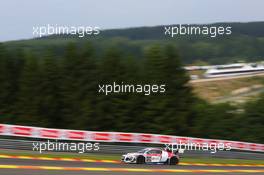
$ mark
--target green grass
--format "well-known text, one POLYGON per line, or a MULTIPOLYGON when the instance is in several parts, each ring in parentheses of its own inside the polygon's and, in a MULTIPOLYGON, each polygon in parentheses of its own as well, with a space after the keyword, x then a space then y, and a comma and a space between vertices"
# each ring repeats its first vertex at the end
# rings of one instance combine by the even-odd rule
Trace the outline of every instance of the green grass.
MULTIPOLYGON (((38 156, 53 158, 53 157, 62 158, 84 158, 88 159, 105 160, 120 160, 120 156, 122 155, 110 154, 104 154, 88 153, 84 154, 64 153, 43 153, 41 154, 37 152, 20 152, 22 151, 14 152, 0 150, 0 154, 10 155, 25 156, 33 156, 40 157, 38 156)), ((179 161, 186 163, 206 163, 233 164, 264 164, 264 160, 252 160, 238 159, 234 159, 214 158, 196 158, 184 157, 179 161)))

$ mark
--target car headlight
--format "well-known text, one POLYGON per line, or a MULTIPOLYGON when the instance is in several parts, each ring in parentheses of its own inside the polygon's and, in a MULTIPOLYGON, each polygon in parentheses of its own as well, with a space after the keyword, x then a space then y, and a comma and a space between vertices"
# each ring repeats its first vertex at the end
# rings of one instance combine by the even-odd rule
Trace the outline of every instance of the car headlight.
POLYGON ((123 161, 128 162, 134 162, 136 159, 136 157, 132 155, 123 155, 122 158, 123 161))
POLYGON ((133 162, 135 160, 135 156, 131 156, 127 157, 129 161, 133 162))

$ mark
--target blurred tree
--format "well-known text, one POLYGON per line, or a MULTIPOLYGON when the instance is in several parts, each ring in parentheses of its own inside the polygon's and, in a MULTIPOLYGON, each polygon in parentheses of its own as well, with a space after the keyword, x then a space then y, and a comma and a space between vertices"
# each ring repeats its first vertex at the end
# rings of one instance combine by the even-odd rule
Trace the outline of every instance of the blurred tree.
POLYGON ((1 114, 5 113, 8 107, 9 103, 8 104, 8 99, 10 94, 11 82, 10 84, 11 78, 11 72, 8 68, 10 67, 9 62, 9 58, 6 50, 4 46, 0 42, 0 114, 1 114))
POLYGON ((245 112, 243 116, 239 122, 240 122, 240 128, 237 135, 239 135, 241 140, 256 142, 260 143, 264 143, 264 134, 263 136, 264 130, 264 94, 262 94, 257 100, 247 103, 245 107, 245 112))
POLYGON ((49 51, 42 60, 43 62, 40 69, 41 73, 41 77, 39 77, 41 80, 40 85, 39 83, 41 93, 39 95, 40 100, 40 104, 39 108, 40 108, 39 114, 42 118, 46 120, 45 126, 49 126, 52 125, 57 128, 62 128, 64 123, 62 121, 62 114, 61 110, 63 106, 62 107, 61 94, 61 74, 60 68, 58 65, 58 60, 54 58, 53 53, 49 51))
POLYGON ((147 109, 144 114, 150 118, 153 122, 149 125, 152 127, 152 132, 161 132, 171 134, 175 134, 184 135, 189 134, 187 128, 190 116, 191 108, 193 101, 193 96, 191 92, 191 89, 188 85, 189 78, 188 77, 180 62, 179 57, 175 49, 171 45, 167 45, 163 49, 159 46, 154 46, 149 49, 146 54, 146 61, 147 81, 150 81, 151 83, 164 84, 167 91, 163 94, 154 95, 150 96, 147 105, 147 109), (161 127, 160 123, 164 123, 161 127))
POLYGON ((107 50, 104 57, 100 60, 100 64, 98 69, 99 73, 99 83, 97 89, 97 96, 98 102, 96 108, 97 117, 96 119, 97 123, 102 130, 111 130, 120 129, 120 127, 123 115, 123 111, 125 110, 125 95, 121 93, 113 93, 106 95, 102 93, 100 95, 98 91, 99 89, 99 85, 113 85, 114 82, 120 85, 126 80, 125 73, 125 67, 122 61, 122 53, 116 48, 114 47, 107 50))
POLYGON ((76 79, 78 86, 78 90, 76 93, 76 97, 78 100, 80 111, 80 115, 74 117, 76 125, 75 128, 86 129, 93 129, 96 124, 93 119, 97 116, 96 115, 95 109, 97 105, 97 98, 96 98, 98 83, 98 68, 97 63, 95 58, 95 52, 94 48, 92 44, 88 42, 85 46, 81 51, 81 53, 78 68, 79 73, 79 77, 76 79))
POLYGON ((42 125, 45 123, 44 119, 40 118, 39 114, 40 100, 40 83, 41 85, 40 70, 38 60, 37 58, 32 55, 33 54, 28 53, 26 56, 26 60, 25 65, 22 71, 22 75, 20 81, 20 85, 17 104, 16 105, 16 109, 18 109, 14 112, 19 115, 18 116, 17 123, 21 124, 32 125, 42 125))

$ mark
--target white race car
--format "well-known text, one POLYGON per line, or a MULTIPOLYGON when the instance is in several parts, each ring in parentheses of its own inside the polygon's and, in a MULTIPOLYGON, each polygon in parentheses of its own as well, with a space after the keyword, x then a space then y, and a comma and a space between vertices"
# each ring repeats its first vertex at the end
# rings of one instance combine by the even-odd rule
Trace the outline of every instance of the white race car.
POLYGON ((172 165, 175 165, 179 163, 179 155, 172 152, 168 150, 165 150, 157 148, 146 148, 144 149, 134 153, 129 153, 122 155, 122 157, 121 161, 125 163, 146 164, 144 163, 160 163, 172 165))

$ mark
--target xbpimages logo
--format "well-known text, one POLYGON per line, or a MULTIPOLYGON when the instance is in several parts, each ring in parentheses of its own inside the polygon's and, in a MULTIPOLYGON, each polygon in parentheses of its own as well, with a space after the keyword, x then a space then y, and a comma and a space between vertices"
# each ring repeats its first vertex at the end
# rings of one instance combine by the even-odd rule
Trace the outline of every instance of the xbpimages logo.
POLYGON ((170 150, 173 152, 177 152, 182 153, 186 150, 196 150, 207 151, 211 151, 209 152, 213 154, 215 153, 219 150, 220 151, 229 151, 233 148, 231 148, 231 143, 206 143, 208 142, 200 143, 185 143, 180 141, 179 143, 165 144, 165 149, 170 150))

